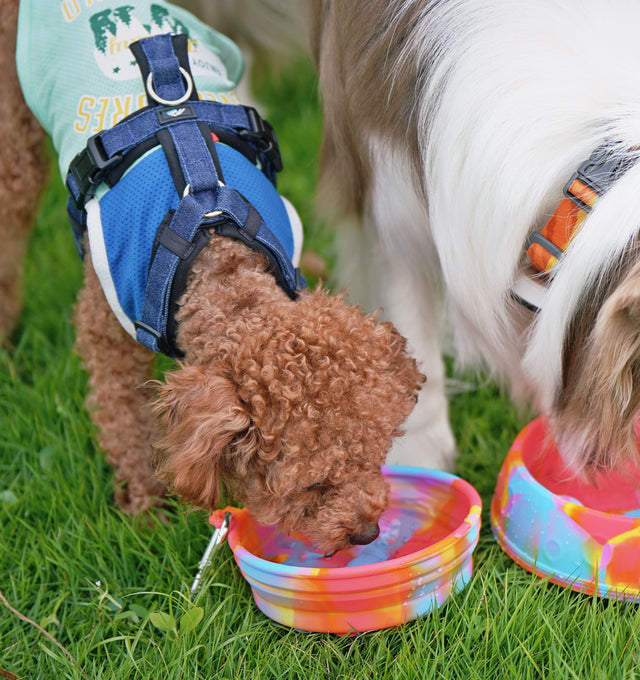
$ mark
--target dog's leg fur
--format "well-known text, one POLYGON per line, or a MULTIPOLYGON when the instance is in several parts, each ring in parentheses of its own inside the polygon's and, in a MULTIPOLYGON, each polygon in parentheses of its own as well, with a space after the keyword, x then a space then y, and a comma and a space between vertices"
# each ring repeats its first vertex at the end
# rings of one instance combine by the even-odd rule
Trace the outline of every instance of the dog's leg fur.
POLYGON ((150 389, 143 385, 150 380, 154 354, 132 339, 123 329, 109 308, 88 255, 85 265, 84 287, 79 296, 75 317, 77 332, 77 349, 89 374, 90 393, 87 402, 93 421, 97 427, 99 443, 114 470, 117 502, 128 512, 144 511, 164 494, 164 484, 155 478, 151 456, 151 443, 154 431, 149 406, 150 389))
MULTIPOLYGON (((402 262, 398 262, 393 250, 380 242, 381 225, 391 220, 399 234, 405 233, 418 219, 425 220, 424 216, 414 213, 422 208, 406 190, 410 183, 399 183, 395 190, 390 185, 402 174, 381 172, 373 181, 372 197, 368 204, 371 208, 360 219, 355 215, 342 220, 337 228, 339 284, 347 289, 352 300, 361 304, 370 312, 381 306, 382 313, 408 340, 411 353, 420 360, 420 368, 427 377, 417 404, 405 424, 405 435, 395 440, 386 463, 452 469, 456 448, 448 417, 448 405, 444 390, 445 372, 441 354, 442 307, 436 278, 438 269, 437 261, 426 267, 412 268, 410 255, 402 262), (384 200, 376 200, 376 196, 384 196, 384 200)), ((387 168, 388 162, 382 159, 376 168, 387 168)))
POLYGON ((260 61, 267 60, 273 63, 284 63, 297 55, 306 51, 307 45, 302 8, 298 0, 215 0, 179 0, 178 3, 191 11, 216 30, 228 36, 238 44, 246 58, 246 54, 259 56, 260 61))
POLYGON ((49 167, 43 155, 44 133, 24 102, 17 76, 15 62, 15 27, 17 20, 18 3, 14 1, 0 0, 0 68, 3 75, 3 90, 0 99, 1 140, 0 147, 0 175, 3 179, 0 203, 0 232, 2 236, 2 246, 0 250, 0 342, 8 338, 13 329, 22 306, 22 284, 23 264, 28 238, 35 220, 39 196, 46 182, 49 167))

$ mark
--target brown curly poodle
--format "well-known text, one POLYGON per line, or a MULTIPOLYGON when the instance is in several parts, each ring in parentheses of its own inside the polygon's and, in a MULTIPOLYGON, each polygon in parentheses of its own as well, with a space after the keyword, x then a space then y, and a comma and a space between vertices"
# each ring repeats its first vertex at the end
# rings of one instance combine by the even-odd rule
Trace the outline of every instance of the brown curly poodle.
MULTIPOLYGON (((380 470, 392 441, 414 405, 423 379, 405 348, 405 341, 389 323, 383 323, 319 289, 304 292, 293 302, 276 283, 263 257, 239 242, 214 235, 193 264, 177 316, 177 343, 185 356, 159 385, 150 381, 155 355, 132 339, 119 324, 107 303, 88 255, 76 314, 77 348, 89 373, 90 391, 88 405, 97 428, 99 442, 115 472, 116 499, 127 511, 138 512, 158 503, 168 488, 183 500, 205 510, 215 509, 224 486, 262 523, 280 525, 285 531, 303 533, 327 554, 353 543, 368 543, 378 535, 377 522, 387 503, 387 489, 380 470)), ((42 153, 43 134, 23 102, 15 72, 14 53, 17 0, 0 0, 2 23, 0 50, 3 90, 0 106, 2 117, 0 228, 0 337, 8 335, 19 311, 21 262, 38 197, 46 178, 46 162, 42 153)))

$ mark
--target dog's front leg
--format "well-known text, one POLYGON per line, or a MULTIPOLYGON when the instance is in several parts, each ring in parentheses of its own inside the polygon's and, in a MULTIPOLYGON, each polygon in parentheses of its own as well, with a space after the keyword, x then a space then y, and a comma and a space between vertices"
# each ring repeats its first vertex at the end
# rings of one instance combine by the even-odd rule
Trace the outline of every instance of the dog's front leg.
POLYGON ((339 226, 340 241, 346 238, 350 243, 346 251, 340 246, 341 253, 355 252, 366 253, 366 264, 360 267, 352 260, 346 264, 350 272, 342 281, 348 287, 351 297, 372 311, 378 307, 382 307, 382 314, 408 339, 408 351, 416 358, 419 368, 428 378, 422 387, 416 406, 403 426, 404 436, 395 439, 387 460, 388 464, 410 465, 451 470, 456 454, 455 441, 449 424, 447 399, 445 393, 445 371, 440 349, 441 319, 441 305, 437 293, 438 286, 427 280, 427 276, 414 272, 388 257, 379 245, 377 230, 359 224, 354 217, 339 226), (351 234, 345 235, 346 228, 351 234), (356 245, 360 237, 361 243, 356 245))
POLYGON ((418 403, 404 425, 405 434, 395 440, 387 459, 387 463, 439 468, 447 470, 452 469, 456 453, 455 441, 449 424, 448 403, 445 393, 445 370, 441 352, 441 338, 444 327, 438 261, 426 222, 426 214, 417 194, 412 191, 410 178, 403 177, 403 163, 390 172, 387 156, 375 166, 373 184, 361 218, 355 214, 343 220, 338 227, 338 274, 341 285, 346 287, 351 298, 371 311, 381 306, 383 315, 407 338, 409 352, 417 359, 420 370, 428 377, 420 392, 418 403))
POLYGON ((154 354, 132 339, 123 329, 109 308, 88 255, 85 265, 85 285, 79 296, 75 317, 77 336, 76 345, 89 376, 90 392, 87 401, 92 419, 98 430, 98 440, 114 470, 117 502, 128 512, 138 512, 158 503, 164 492, 164 485, 155 476, 152 463, 151 446, 154 430, 149 405, 152 388, 144 384, 150 380, 154 354))
POLYGON ((420 392, 417 404, 404 425, 405 435, 395 439, 386 461, 390 464, 411 465, 435 468, 452 471, 456 453, 456 448, 448 417, 448 403, 445 391, 445 369, 441 354, 439 313, 439 302, 424 294, 427 283, 423 281, 417 284, 421 292, 413 291, 418 277, 399 267, 390 266, 390 271, 384 272, 384 262, 378 266, 379 282, 378 296, 386 316, 407 339, 409 352, 415 357, 421 371, 428 377, 420 392))

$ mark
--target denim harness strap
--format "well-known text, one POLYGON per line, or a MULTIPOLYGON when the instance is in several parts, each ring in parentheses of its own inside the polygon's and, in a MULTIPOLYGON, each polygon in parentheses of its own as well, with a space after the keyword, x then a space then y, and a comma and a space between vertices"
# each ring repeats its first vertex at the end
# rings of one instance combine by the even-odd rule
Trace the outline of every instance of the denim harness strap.
POLYGON ((179 198, 178 206, 169 212, 157 229, 149 266, 140 319, 133 319, 137 340, 152 350, 174 356, 181 356, 175 345, 175 323, 173 317, 186 283, 187 272, 193 260, 210 238, 209 230, 237 239, 266 256, 277 282, 293 300, 306 283, 278 237, 263 216, 243 194, 226 184, 212 131, 238 142, 238 149, 250 159, 246 171, 260 173, 258 204, 263 206, 272 200, 282 200, 275 188, 275 177, 281 166, 277 143, 271 127, 252 108, 199 100, 189 66, 186 35, 163 34, 141 40, 131 46, 141 71, 150 104, 109 129, 96 134, 71 164, 66 182, 70 195, 68 210, 76 234, 80 237, 86 223, 85 204, 102 182, 111 187, 122 175, 122 168, 146 150, 159 144, 163 148, 179 198))

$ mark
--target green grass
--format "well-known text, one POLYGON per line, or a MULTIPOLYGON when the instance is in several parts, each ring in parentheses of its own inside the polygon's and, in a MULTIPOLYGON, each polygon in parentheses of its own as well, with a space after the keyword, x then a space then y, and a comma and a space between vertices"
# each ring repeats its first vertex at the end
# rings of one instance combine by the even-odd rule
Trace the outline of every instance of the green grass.
MULTIPOLYGON (((147 527, 113 506, 110 472, 96 448, 92 428, 83 406, 86 379, 72 350, 71 312, 81 273, 66 223, 63 190, 56 175, 43 202, 27 263, 27 300, 23 319, 10 349, 0 350, 0 588, 10 605, 29 622, 0 604, 0 677, 129 679, 382 678, 640 678, 640 610, 632 604, 606 602, 565 590, 534 577, 512 563, 494 543, 489 527, 488 508, 500 463, 524 421, 490 384, 453 396, 452 419, 461 452, 457 471, 479 490, 484 504, 483 525, 471 585, 433 614, 398 629, 347 637, 301 633, 275 624, 260 613, 225 544, 215 557, 212 573, 196 603, 187 594, 211 530, 202 514, 177 512, 171 522, 147 527), (64 650, 34 626, 34 622, 50 633, 64 650)), ((281 190, 295 202, 309 228, 306 244, 331 261, 330 237, 313 222, 312 200, 320 129, 313 73, 302 65, 278 79, 264 83, 261 90, 280 138, 287 168, 281 179, 281 190)))

